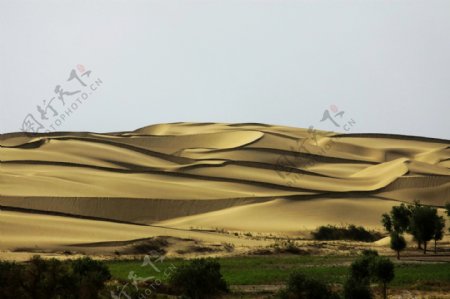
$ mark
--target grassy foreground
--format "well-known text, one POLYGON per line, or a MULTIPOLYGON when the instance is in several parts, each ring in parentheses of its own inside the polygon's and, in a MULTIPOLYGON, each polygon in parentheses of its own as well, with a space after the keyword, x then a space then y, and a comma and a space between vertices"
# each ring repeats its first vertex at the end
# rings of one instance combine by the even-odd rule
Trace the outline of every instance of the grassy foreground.
MULTIPOLYGON (((223 276, 229 285, 270 285, 283 284, 293 270, 303 271, 307 276, 328 282, 342 284, 347 277, 349 265, 356 257, 342 256, 306 256, 279 255, 275 256, 250 256, 218 258, 223 276)), ((389 286, 393 287, 424 290, 431 289, 450 289, 450 263, 423 263, 403 262, 395 264, 395 278, 389 286)), ((140 277, 154 277, 166 282, 172 270, 187 261, 176 259, 166 259, 162 261, 154 261, 153 266, 149 265, 142 266, 142 260, 122 261, 118 260, 106 262, 114 278, 126 280, 131 270, 140 277)))

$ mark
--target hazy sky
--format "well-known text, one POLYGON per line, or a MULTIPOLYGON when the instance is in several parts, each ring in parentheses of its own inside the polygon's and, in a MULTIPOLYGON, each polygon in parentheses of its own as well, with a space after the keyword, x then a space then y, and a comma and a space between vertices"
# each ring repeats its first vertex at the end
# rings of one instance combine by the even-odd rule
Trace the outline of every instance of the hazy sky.
POLYGON ((450 140, 450 1, 240 1, 97 1, 48 1, 0 0, 0 133, 19 131, 24 123, 45 130, 103 132, 129 130, 156 123, 185 121, 194 122, 258 122, 343 131, 343 122, 353 122, 349 132, 382 132, 445 138, 450 140), (320 121, 326 108, 333 116, 341 111, 346 112, 335 117, 338 128, 330 120, 320 121))

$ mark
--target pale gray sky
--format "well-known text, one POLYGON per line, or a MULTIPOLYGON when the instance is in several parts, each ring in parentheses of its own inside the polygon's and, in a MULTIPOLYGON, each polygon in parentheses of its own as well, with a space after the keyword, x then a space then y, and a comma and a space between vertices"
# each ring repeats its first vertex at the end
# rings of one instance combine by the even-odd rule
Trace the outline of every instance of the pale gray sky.
POLYGON ((323 112, 333 104, 346 113, 340 121, 355 120, 350 132, 379 132, 426 136, 450 139, 450 1, 334 1, 146 1, 128 0, 124 1, 0 0, 0 133, 19 131, 27 115, 33 115, 47 130, 51 124, 57 130, 95 131, 100 132, 130 130, 150 124, 181 121, 204 122, 259 122, 304 127, 313 126, 329 130, 342 130, 329 122, 320 122, 323 112), (52 103, 54 111, 47 109, 48 120, 42 120, 36 106, 55 97, 55 86, 60 84, 64 91, 77 91, 81 86, 76 80, 68 81, 70 71, 80 64, 92 72, 89 77, 79 77, 88 85, 84 90, 91 93, 64 121, 60 118, 81 93, 65 96, 65 107, 57 97, 52 103), (97 77, 102 81, 94 92, 88 88, 97 77))

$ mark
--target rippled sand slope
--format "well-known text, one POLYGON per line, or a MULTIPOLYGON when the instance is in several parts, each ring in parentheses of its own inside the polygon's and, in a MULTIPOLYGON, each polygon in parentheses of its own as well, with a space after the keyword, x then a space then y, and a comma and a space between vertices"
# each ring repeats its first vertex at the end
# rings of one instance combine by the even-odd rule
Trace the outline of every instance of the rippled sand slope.
POLYGON ((379 216, 399 201, 408 202, 419 200, 426 204, 441 206, 450 199, 450 141, 415 137, 374 134, 342 135, 326 132, 279 126, 256 124, 176 123, 149 126, 130 132, 102 134, 92 133, 58 133, 31 135, 20 133, 0 135, 0 205, 5 207, 90 217, 145 224, 155 224, 179 228, 199 227, 270 232, 289 232, 312 229, 321 224, 355 223, 372 227, 379 227, 379 216))

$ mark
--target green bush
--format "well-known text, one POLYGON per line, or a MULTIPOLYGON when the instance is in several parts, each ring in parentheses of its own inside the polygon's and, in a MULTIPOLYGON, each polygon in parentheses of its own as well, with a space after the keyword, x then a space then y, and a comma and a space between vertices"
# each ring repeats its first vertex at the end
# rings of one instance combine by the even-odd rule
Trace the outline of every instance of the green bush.
POLYGON ((97 298, 97 294, 103 287, 104 283, 112 277, 106 265, 105 266, 102 262, 93 260, 87 257, 83 258, 72 261, 71 265, 72 267, 72 280, 74 284, 73 286, 75 290, 78 290, 78 298, 97 298))
POLYGON ((308 278, 303 274, 299 272, 293 272, 289 277, 286 288, 279 292, 277 297, 281 299, 338 299, 339 295, 331 290, 331 288, 324 283, 320 281, 314 279, 308 278))
POLYGON ((347 227, 340 227, 330 225, 326 226, 322 226, 312 233, 314 240, 348 240, 368 242, 372 242, 381 239, 382 237, 381 233, 366 230, 365 228, 360 226, 350 225, 347 227))
POLYGON ((220 265, 217 261, 210 259, 194 259, 191 263, 180 266, 172 275, 170 281, 171 287, 185 298, 196 299, 213 298, 220 294, 228 291, 228 287, 220 271, 220 265))
POLYGON ((388 258, 382 257, 378 257, 371 263, 371 267, 370 269, 372 280, 378 282, 382 283, 383 287, 383 298, 386 299, 387 297, 387 284, 393 280, 394 278, 394 265, 388 258))
POLYGON ((439 217, 437 213, 437 209, 429 206, 424 206, 417 204, 412 210, 410 228, 411 233, 414 237, 419 243, 423 244, 423 253, 426 254, 427 248, 427 242, 433 239, 436 232, 439 217))
MULTIPOLYGON (((419 201, 414 201, 414 204, 408 205, 402 204, 399 206, 394 206, 389 214, 383 214, 381 221, 386 230, 391 233, 395 233, 390 239, 394 241, 391 244, 391 248, 396 251, 399 259, 399 252, 404 248, 403 244, 405 241, 401 235, 406 232, 411 234, 417 243, 419 249, 423 249, 423 253, 426 254, 427 250, 427 242, 434 240, 435 247, 434 250, 436 252, 437 242, 443 238, 445 226, 445 221, 443 217, 438 215, 437 209, 433 207, 421 205, 419 201)), ((447 207, 447 213, 450 213, 450 204, 447 207)))
POLYGON ((383 298, 387 298, 387 284, 393 280, 394 276, 394 265, 388 258, 380 256, 376 251, 366 251, 362 256, 357 259, 351 264, 350 271, 350 275, 344 286, 344 294, 346 299, 361 298, 359 299, 372 298, 372 293, 370 287, 370 281, 382 283, 383 298))
POLYGON ((350 274, 353 278, 361 280, 370 279, 370 265, 372 262, 377 256, 371 255, 363 255, 352 263, 350 267, 350 274))
POLYGON ((344 298, 347 299, 372 299, 373 295, 369 285, 369 281, 367 279, 365 280, 356 279, 352 277, 349 277, 346 281, 344 285, 344 298))
POLYGON ((379 256, 378 252, 377 250, 369 249, 366 249, 362 250, 362 255, 365 256, 370 256, 368 257, 372 256, 374 257, 379 256))
POLYGON ((299 248, 293 240, 287 239, 289 240, 278 240, 273 244, 270 247, 274 248, 274 252, 277 253, 282 253, 299 254, 305 255, 309 254, 309 252, 303 249, 299 248))
POLYGON ((105 282, 111 277, 106 265, 88 258, 65 261, 63 262, 55 259, 43 260, 39 256, 35 256, 29 261, 23 264, 19 264, 12 262, 0 262, 0 298, 7 299, 39 299, 56 298, 75 299, 79 298, 88 299, 94 299, 99 298, 99 293, 104 287, 105 282))
POLYGON ((23 276, 24 266, 20 264, 14 262, 0 261, 0 298, 8 299, 18 298, 16 299, 22 298, 26 298, 26 294, 21 285, 22 282, 20 278, 23 276))
POLYGON ((402 235, 395 231, 392 231, 390 235, 390 247, 391 249, 396 251, 397 255, 397 259, 400 259, 400 252, 406 248, 406 241, 404 237, 402 235))

